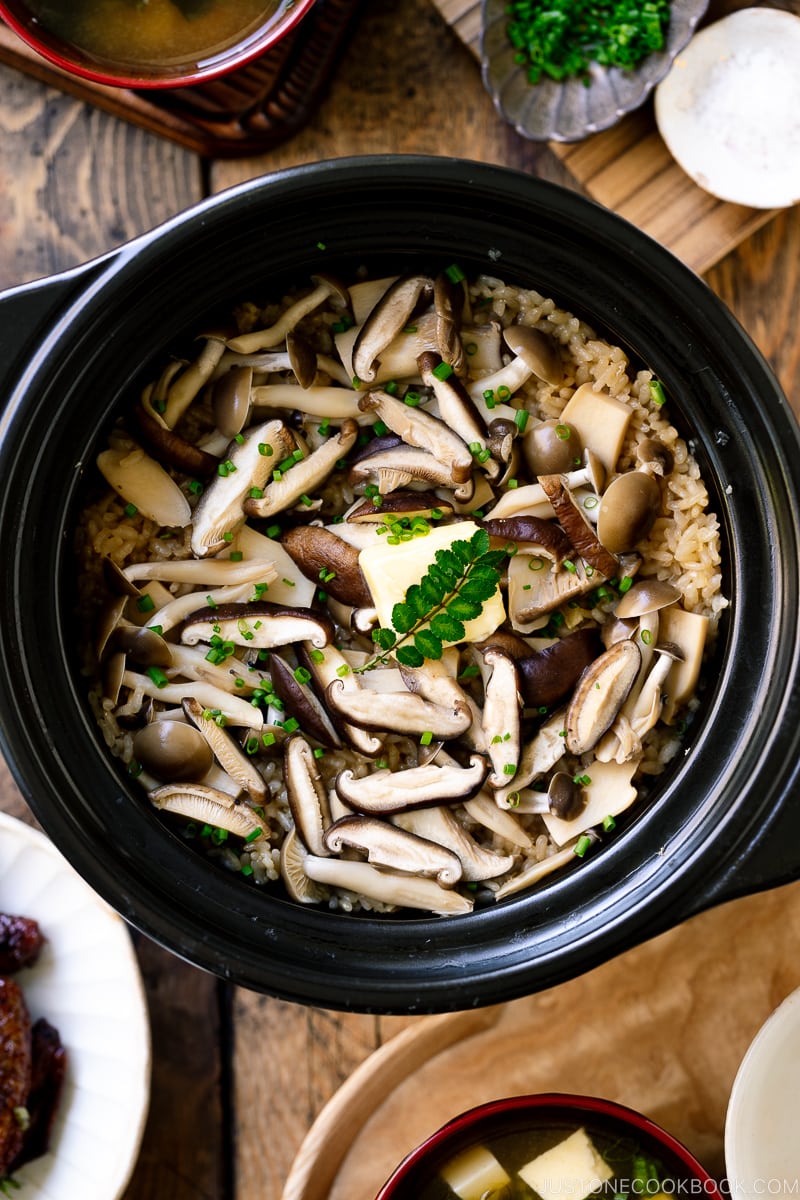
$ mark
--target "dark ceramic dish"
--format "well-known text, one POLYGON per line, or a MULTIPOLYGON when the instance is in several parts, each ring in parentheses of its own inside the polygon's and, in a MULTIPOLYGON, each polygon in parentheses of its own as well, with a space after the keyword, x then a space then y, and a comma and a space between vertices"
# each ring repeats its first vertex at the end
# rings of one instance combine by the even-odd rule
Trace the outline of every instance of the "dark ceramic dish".
POLYGON ((443 159, 376 157, 310 165, 269 176, 212 199, 96 263, 0 297, 0 371, 5 402, 0 449, 0 716, 3 750, 39 821, 78 871, 129 921, 175 953, 226 978, 288 999, 335 1008, 413 1012, 453 1010, 497 1002, 553 985, 719 901, 789 880, 800 872, 800 811, 793 802, 800 760, 798 694, 800 439, 795 419, 768 368, 744 332, 704 283, 662 248, 611 213, 569 191, 496 167, 443 159), (424 262, 429 270, 456 262, 550 294, 649 365, 665 383, 675 421, 691 436, 723 530, 728 609, 684 753, 612 839, 579 866, 529 893, 464 917, 371 920, 305 909, 268 890, 257 890, 215 868, 165 829, 101 743, 79 679, 70 609, 70 544, 84 476, 115 410, 164 349, 215 309, 247 296, 279 294, 280 285, 362 263, 372 270, 424 262))
MULTIPOLYGON (((625 1106, 601 1098, 554 1093, 510 1097, 485 1103, 458 1115, 435 1132, 405 1158, 379 1192, 375 1200, 416 1200, 435 1180, 441 1168, 454 1157, 474 1146, 485 1146, 500 1138, 522 1136, 531 1131, 563 1131, 564 1138, 578 1128, 585 1127, 589 1135, 617 1142, 634 1143, 645 1158, 659 1162, 664 1170, 665 1193, 673 1189, 675 1194, 700 1194, 711 1200, 721 1200, 721 1193, 713 1179, 687 1149, 667 1132, 643 1115, 625 1106)), ((638 1181, 640 1187, 631 1189, 642 1196, 653 1195, 657 1186, 638 1181)), ((568 1197, 573 1179, 559 1180, 563 1196, 568 1197)), ((601 1189, 592 1195, 603 1196, 608 1193, 601 1189)), ((556 1133, 552 1144, 562 1139, 556 1133)))

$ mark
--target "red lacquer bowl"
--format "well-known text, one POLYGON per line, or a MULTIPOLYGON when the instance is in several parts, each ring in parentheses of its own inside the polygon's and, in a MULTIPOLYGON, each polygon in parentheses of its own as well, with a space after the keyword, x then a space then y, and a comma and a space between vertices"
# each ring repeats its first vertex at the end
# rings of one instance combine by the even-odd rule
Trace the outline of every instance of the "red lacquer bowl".
MULTIPOLYGON (((497 1139, 534 1131, 558 1131, 551 1141, 558 1142, 582 1127, 600 1150, 603 1145, 633 1141, 643 1157, 663 1166, 663 1177, 646 1181, 627 1174, 619 1178, 633 1200, 670 1196, 696 1196, 700 1200, 723 1200, 719 1186, 687 1148, 661 1127, 634 1110, 605 1099, 567 1094, 552 1093, 509 1097, 484 1103, 453 1118, 405 1157, 381 1189, 375 1200, 420 1200, 441 1171, 456 1156, 473 1147, 482 1146, 497 1139)), ((563 1200, 574 1194, 574 1180, 563 1179, 563 1200)), ((592 1193, 592 1200, 611 1194, 606 1187, 592 1193)), ((443 1186, 440 1194, 457 1195, 443 1186)), ((495 1140, 498 1159, 504 1153, 495 1140)), ((509 1158, 504 1166, 512 1162, 513 1150, 508 1150, 509 1158)))
POLYGON ((289 33, 313 7, 315 0, 278 0, 275 10, 254 27, 250 26, 239 38, 204 56, 196 52, 183 59, 177 56, 166 64, 107 58, 89 52, 76 43, 63 39, 46 27, 31 10, 26 0, 0 0, 0 18, 25 42, 46 60, 67 73, 92 82, 115 87, 139 89, 173 88, 199 84, 240 68, 267 52, 289 33))

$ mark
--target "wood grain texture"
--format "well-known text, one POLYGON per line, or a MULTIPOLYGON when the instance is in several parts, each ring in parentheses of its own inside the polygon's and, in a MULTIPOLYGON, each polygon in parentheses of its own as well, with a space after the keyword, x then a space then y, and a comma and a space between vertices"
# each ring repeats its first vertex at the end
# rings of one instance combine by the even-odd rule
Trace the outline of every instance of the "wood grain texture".
MULTIPOLYGON (((702 274, 731 251, 741 241, 770 220, 774 213, 721 202, 698 187, 672 159, 656 127, 652 98, 644 106, 607 130, 574 144, 550 143, 550 150, 579 186, 597 201, 614 210, 665 245, 696 271, 702 274)), ((433 0, 439 11, 476 57, 480 59, 481 5, 473 0, 433 0)), ((727 11, 736 6, 728 0, 718 0, 711 12, 727 11)))

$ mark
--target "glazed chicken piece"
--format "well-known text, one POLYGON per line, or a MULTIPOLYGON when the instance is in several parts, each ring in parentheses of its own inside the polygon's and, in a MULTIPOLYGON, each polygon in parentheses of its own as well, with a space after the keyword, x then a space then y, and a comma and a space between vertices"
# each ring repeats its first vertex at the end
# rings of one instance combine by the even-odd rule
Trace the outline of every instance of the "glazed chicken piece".
POLYGON ((44 938, 36 921, 31 918, 8 914, 0 912, 0 975, 9 975, 25 967, 33 965, 37 959, 44 942, 44 938))
POLYGON ((21 989, 13 980, 0 977, 0 1179, 5 1176, 22 1151, 25 1133, 23 1112, 26 1108, 31 1087, 32 1065, 31 1019, 21 989))

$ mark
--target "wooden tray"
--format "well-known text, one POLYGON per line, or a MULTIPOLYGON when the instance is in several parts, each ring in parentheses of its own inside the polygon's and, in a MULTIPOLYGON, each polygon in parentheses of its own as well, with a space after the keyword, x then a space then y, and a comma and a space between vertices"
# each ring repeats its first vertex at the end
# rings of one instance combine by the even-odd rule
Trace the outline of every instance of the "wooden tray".
POLYGON ((281 1200, 372 1200, 396 1164, 423 1139, 461 1111, 488 1100, 516 1094, 557 1091, 599 1095, 642 1111, 682 1141, 717 1179, 724 1177, 723 1138, 727 1100, 742 1057, 761 1025, 782 1000, 800 984, 800 962, 796 951, 800 929, 800 882, 712 910, 576 979, 534 996, 489 1009, 419 1019, 366 1060, 331 1099, 307 1134, 287 1178, 281 1200))
POLYGON ((197 87, 157 90, 133 90, 113 88, 81 80, 46 62, 0 22, 0 60, 106 111, 173 140, 201 154, 216 157, 233 157, 259 153, 289 138, 305 124, 315 110, 359 6, 361 0, 319 0, 295 29, 263 56, 237 71, 197 87))
MULTIPOLYGON (((703 273, 774 215, 774 210, 758 210, 720 201, 698 187, 673 160, 656 128, 652 100, 610 129, 575 144, 549 143, 551 149, 582 189, 594 199, 623 216, 671 250, 698 273, 703 273)), ((432 0, 440 12, 476 57, 480 58, 481 0, 432 0)), ((722 12, 744 6, 749 0, 715 0, 722 12)))

